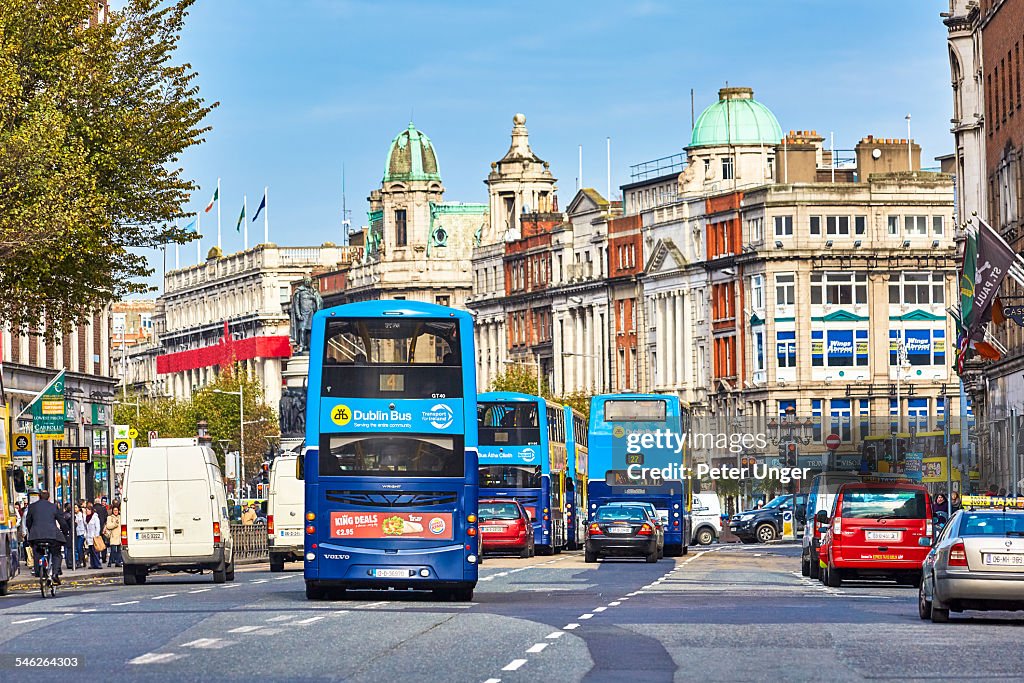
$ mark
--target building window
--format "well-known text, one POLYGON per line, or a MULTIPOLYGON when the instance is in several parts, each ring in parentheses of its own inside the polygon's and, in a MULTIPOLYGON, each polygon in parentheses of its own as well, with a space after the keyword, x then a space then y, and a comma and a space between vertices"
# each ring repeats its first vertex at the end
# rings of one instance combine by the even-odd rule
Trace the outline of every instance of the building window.
POLYGON ((729 180, 734 178, 734 162, 733 157, 727 156, 722 158, 722 178, 725 180, 729 180))
POLYGON ((752 308, 756 310, 764 309, 764 276, 760 275, 756 275, 751 278, 751 290, 752 308))
POLYGON ((765 371, 764 330, 756 330, 754 333, 754 349, 755 371, 765 371))
POLYGON ((822 442, 822 405, 823 403, 821 399, 812 399, 811 403, 812 409, 812 438, 814 442, 822 442))
POLYGON ((890 353, 889 366, 895 367, 900 365, 900 348, 902 339, 903 354, 907 364, 911 366, 944 366, 946 361, 945 340, 945 329, 908 329, 906 330, 890 330, 890 353))
POLYGON ((913 427, 919 430, 926 430, 928 427, 929 411, 927 398, 910 398, 908 401, 908 427, 913 427))
POLYGON ((830 236, 848 236, 850 232, 849 217, 845 216, 829 216, 826 220, 826 234, 830 236))
POLYGON ((889 286, 889 304, 938 305, 944 305, 944 275, 940 273, 901 273, 892 277, 889 286))
POLYGON ((940 236, 944 235, 944 220, 943 216, 932 216, 932 229, 933 235, 940 236))
POLYGON ((904 228, 906 236, 925 236, 928 234, 927 225, 928 216, 904 216, 904 228))
POLYGON ((793 231, 792 216, 774 216, 774 229, 776 237, 793 236, 793 231))
POLYGON ((858 305, 867 303, 867 277, 866 273, 833 272, 811 273, 811 303, 815 305, 825 304, 832 305, 858 305))
POLYGON ((407 228, 406 209, 399 209, 394 211, 395 221, 395 241, 397 247, 407 246, 407 228))
POLYGON ((789 409, 796 410, 796 400, 778 400, 778 412, 779 418, 786 418, 788 414, 789 409))
POLYGON ((780 306, 788 306, 795 305, 795 275, 792 273, 779 273, 775 275, 776 287, 776 303, 780 306))
POLYGON ((866 216, 854 216, 855 235, 864 235, 866 231, 866 216))
POLYGON ((779 367, 796 367, 796 335, 795 331, 779 331, 776 333, 777 345, 777 358, 779 367))
POLYGON ((764 238, 763 229, 763 218, 758 217, 748 221, 748 232, 750 241, 755 244, 762 242, 764 238))
POLYGON ((891 216, 891 215, 887 217, 887 234, 891 236, 895 236, 899 234, 899 216, 891 216))
POLYGON ((830 412, 832 433, 838 434, 843 441, 847 443, 852 442, 852 418, 851 401, 848 399, 832 399, 830 402, 830 412))
POLYGON ((821 236, 821 216, 810 216, 810 234, 813 236, 821 236))
POLYGON ((870 400, 866 399, 858 399, 858 410, 860 439, 862 440, 870 435, 870 413, 869 415, 870 400))

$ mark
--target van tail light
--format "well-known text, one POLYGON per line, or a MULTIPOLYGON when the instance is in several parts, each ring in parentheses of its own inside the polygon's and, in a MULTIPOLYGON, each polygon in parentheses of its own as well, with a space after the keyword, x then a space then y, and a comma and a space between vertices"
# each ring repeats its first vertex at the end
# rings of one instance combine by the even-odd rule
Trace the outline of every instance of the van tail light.
POLYGON ((638 532, 638 535, 651 535, 652 531, 652 527, 648 523, 644 523, 638 532))
POLYGON ((833 521, 833 530, 832 528, 833 534, 837 535, 841 533, 842 527, 841 521, 841 517, 837 515, 833 521))
POLYGON ((597 523, 591 523, 588 530, 588 534, 595 536, 604 534, 597 523))
POLYGON ((268 535, 273 536, 275 532, 274 523, 274 516, 270 513, 267 518, 267 529, 268 535))
POLYGON ((933 535, 933 521, 929 518, 926 522, 925 532, 925 536, 930 537, 933 535))
POLYGON ((958 542, 950 548, 947 565, 953 567, 967 567, 966 550, 964 545, 962 542, 958 542))
POLYGON ((215 544, 221 542, 221 533, 220 522, 215 521, 213 524, 213 541, 215 544))
POLYGON ((121 545, 125 548, 128 544, 128 533, 126 524, 122 524, 120 529, 121 539, 121 545))

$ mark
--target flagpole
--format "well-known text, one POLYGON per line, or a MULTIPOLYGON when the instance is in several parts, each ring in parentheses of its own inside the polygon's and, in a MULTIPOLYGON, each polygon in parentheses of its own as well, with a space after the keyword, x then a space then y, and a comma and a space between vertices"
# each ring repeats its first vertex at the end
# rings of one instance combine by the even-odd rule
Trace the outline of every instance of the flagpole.
POLYGON ((217 183, 217 245, 218 249, 222 249, 221 234, 221 211, 220 184, 221 178, 218 178, 217 183))
MULTIPOLYGON (((176 270, 180 268, 180 244, 176 242, 175 245, 175 268, 176 270)), ((180 230, 178 218, 175 223, 176 230, 180 230)))
POLYGON ((243 194, 243 213, 244 235, 244 250, 248 250, 248 232, 247 195, 243 194))
POLYGON ((268 186, 265 186, 264 197, 264 243, 269 245, 269 220, 268 215, 269 211, 268 190, 268 186))
POLYGON ((202 260, 201 255, 201 217, 203 212, 199 212, 197 215, 197 238, 196 242, 197 252, 197 265, 201 264, 202 260))

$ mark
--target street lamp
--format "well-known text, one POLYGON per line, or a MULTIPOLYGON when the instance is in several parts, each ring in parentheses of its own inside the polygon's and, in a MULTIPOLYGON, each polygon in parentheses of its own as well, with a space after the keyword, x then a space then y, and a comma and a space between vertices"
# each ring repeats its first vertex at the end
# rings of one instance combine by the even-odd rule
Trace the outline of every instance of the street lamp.
POLYGON ((139 398, 137 395, 134 403, 124 401, 112 400, 113 404, 129 406, 134 406, 136 409, 136 417, 137 423, 140 419, 140 407, 139 398))
POLYGON ((228 391, 217 389, 213 389, 211 393, 231 395, 236 395, 239 397, 240 419, 239 451, 240 455, 240 466, 236 471, 236 489, 240 491, 242 478, 239 475, 239 470, 244 470, 245 445, 244 440, 244 425, 246 424, 244 418, 244 388, 240 383, 238 391, 228 391))

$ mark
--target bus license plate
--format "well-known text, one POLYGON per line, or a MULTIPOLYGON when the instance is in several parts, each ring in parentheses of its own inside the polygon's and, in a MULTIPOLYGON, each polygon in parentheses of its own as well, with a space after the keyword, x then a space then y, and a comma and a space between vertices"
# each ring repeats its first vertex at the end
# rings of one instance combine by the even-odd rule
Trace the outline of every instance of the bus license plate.
POLYGON ((410 574, 409 570, 403 569, 374 569, 374 576, 378 578, 408 578, 410 574))
POLYGON ((873 541, 897 541, 901 540, 901 532, 897 531, 880 531, 866 530, 866 540, 873 541))
POLYGON ((632 529, 629 527, 611 527, 608 532, 615 534, 627 534, 632 533, 632 529))
POLYGON ((136 540, 162 540, 164 536, 163 532, 136 532, 136 540))
POLYGON ((983 557, 983 563, 987 565, 999 565, 1024 566, 1024 554, 998 553, 1000 554, 985 553, 983 557))

